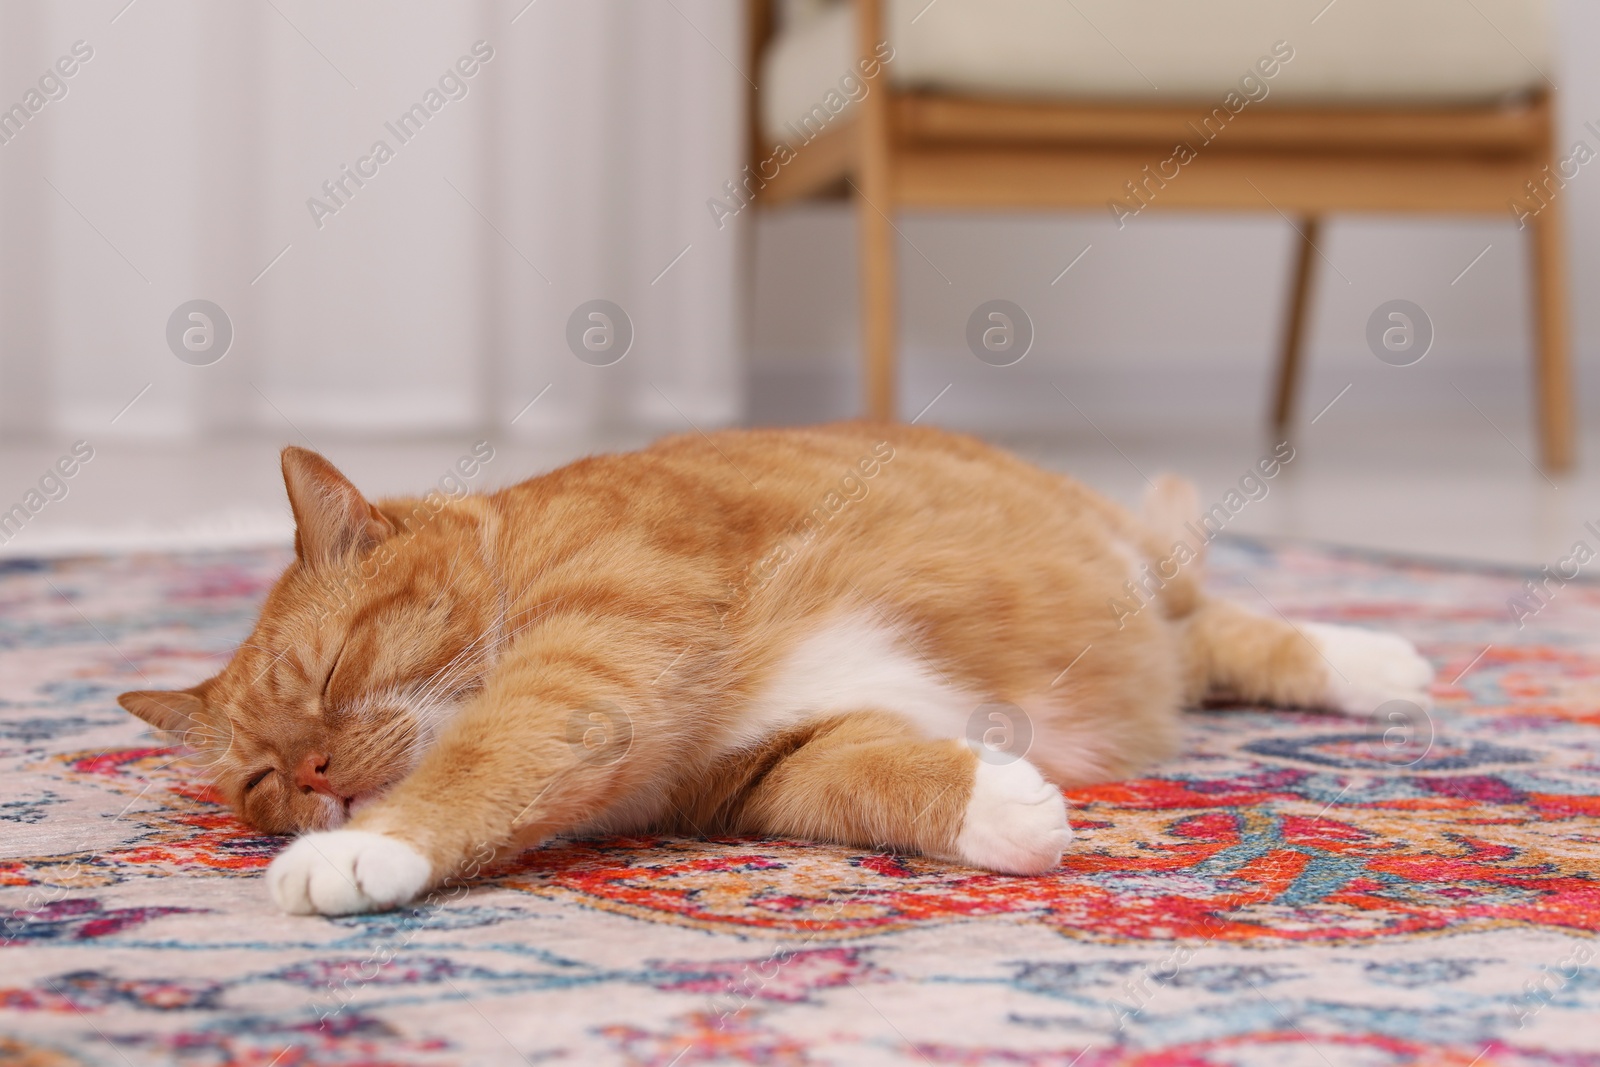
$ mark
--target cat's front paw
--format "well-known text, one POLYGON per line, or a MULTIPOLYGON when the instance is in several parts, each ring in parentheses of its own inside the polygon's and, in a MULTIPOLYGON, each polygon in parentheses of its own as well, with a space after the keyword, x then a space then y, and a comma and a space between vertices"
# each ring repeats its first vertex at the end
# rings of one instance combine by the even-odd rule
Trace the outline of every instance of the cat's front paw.
POLYGON ((291 914, 341 915, 386 909, 413 900, 429 882, 432 874, 431 863, 411 846, 393 836, 366 831, 342 829, 309 834, 296 840, 269 865, 266 883, 277 906, 291 914))
POLYGON ((955 847, 961 859, 974 866, 1006 874, 1033 875, 1055 869, 1072 837, 1062 794, 1023 759, 1001 764, 977 761, 972 793, 955 847))
POLYGON ((1434 676, 1433 668, 1408 640, 1396 634, 1359 628, 1316 623, 1300 623, 1299 628, 1317 647, 1329 666, 1326 700, 1331 707, 1348 714, 1372 716, 1386 702, 1399 699, 1412 702, 1425 710, 1431 706, 1428 687, 1434 676))

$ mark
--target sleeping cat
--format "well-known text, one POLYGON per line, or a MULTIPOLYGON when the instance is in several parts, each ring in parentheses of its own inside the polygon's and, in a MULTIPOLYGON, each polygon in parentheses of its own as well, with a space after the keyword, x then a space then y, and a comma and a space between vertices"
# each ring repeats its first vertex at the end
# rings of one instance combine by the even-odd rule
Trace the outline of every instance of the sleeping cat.
POLYGON ((450 877, 562 835, 629 833, 784 836, 909 852, 1007 874, 1038 874, 1056 867, 1072 836, 1060 789, 1129 776, 1175 750, 1182 707, 1218 698, 1370 715, 1389 698, 1425 703, 1432 670, 1407 641, 1392 635, 1255 614, 1203 593, 1194 492, 1173 479, 1155 485, 1140 519, 1075 483, 970 438, 925 428, 861 424, 675 437, 636 453, 591 457, 493 494, 370 502, 318 453, 287 447, 282 469, 297 528, 294 560, 269 593, 255 630, 218 675, 184 691, 123 693, 122 706, 161 730, 184 737, 240 818, 263 831, 301 835, 273 861, 266 878, 278 907, 293 913, 347 914, 403 904, 450 877))

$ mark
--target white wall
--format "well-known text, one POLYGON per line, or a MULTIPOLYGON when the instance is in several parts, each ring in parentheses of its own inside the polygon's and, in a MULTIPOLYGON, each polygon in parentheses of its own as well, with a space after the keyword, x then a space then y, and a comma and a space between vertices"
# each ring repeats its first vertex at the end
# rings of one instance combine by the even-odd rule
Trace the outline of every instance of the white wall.
POLYGON ((19 101, 77 40, 93 50, 59 99, 37 108, 15 136, 0 139, 0 438, 44 435, 191 440, 248 432, 318 441, 337 436, 459 433, 491 425, 512 434, 567 437, 618 424, 674 431, 738 418, 742 397, 737 244, 715 228, 703 204, 742 163, 742 77, 719 57, 736 49, 742 30, 735 1, 523 0, 212 3, 201 0, 63 0, 0 5, 0 113, 19 101), (638 342, 625 360, 601 368, 580 362, 565 340, 569 315, 596 297, 622 304, 636 325, 638 342), (234 343, 217 363, 181 363, 166 341, 168 316, 196 297, 218 304, 234 325, 234 343), (380 139, 395 154, 339 199, 322 186, 372 158, 380 139), (402 139, 386 128, 431 91, 438 102, 422 130, 402 139), (492 52, 464 82, 455 65, 479 47, 492 52), (344 205, 329 218, 313 201, 344 205), (516 418, 547 385, 550 395, 516 418))
MULTIPOLYGON (((902 221, 903 414, 911 416, 948 383, 956 383, 928 418, 947 424, 1008 428, 1055 426, 1078 418, 1049 385, 1056 382, 1093 418, 1124 423, 1175 419, 1198 424, 1262 419, 1285 306, 1294 235, 1278 216, 1144 214, 1119 232, 1106 212, 1071 215, 908 215, 902 221), (977 304, 994 296, 1010 299, 1027 309, 1037 328, 1034 350, 1014 368, 988 368, 970 355, 962 338, 966 317, 977 304), (1087 244, 1092 250, 1055 286, 1052 280, 1087 244)), ((1504 220, 1351 217, 1332 220, 1321 248, 1337 270, 1320 261, 1302 406, 1308 417, 1352 381, 1338 415, 1386 423, 1477 416, 1462 397, 1464 392, 1521 442, 1531 415, 1527 268, 1523 238, 1508 214, 1504 220), (1363 341, 1367 317, 1378 304, 1397 297, 1413 300, 1430 312, 1438 334, 1424 362, 1401 370, 1377 363, 1363 341), (1491 250, 1459 281, 1451 283, 1487 245, 1491 250)), ((854 413, 857 403, 854 224, 847 206, 830 204, 766 213, 757 227, 752 416, 759 420, 798 420, 854 413)), ((1600 421, 1600 384, 1591 370, 1600 351, 1600 319, 1588 298, 1600 280, 1600 166, 1584 169, 1566 191, 1575 347, 1584 414, 1600 421)), ((1600 6, 1589 0, 1554 0, 1559 30, 1562 143, 1600 142, 1582 123, 1600 123, 1600 71, 1588 60, 1600 42, 1600 6)))

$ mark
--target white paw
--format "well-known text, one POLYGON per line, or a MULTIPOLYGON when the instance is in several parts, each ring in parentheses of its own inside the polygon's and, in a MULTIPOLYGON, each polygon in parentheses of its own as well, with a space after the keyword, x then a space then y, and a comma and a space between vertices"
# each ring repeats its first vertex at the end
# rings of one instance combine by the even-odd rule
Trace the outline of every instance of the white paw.
POLYGON ((287 913, 338 915, 380 910, 410 901, 428 884, 432 871, 428 860, 403 841, 388 835, 358 830, 334 830, 301 836, 273 860, 267 872, 268 886, 275 903, 287 913))
POLYGON ((1008 874, 1030 875, 1044 873, 1056 867, 1072 836, 1061 791, 1046 782, 1032 765, 1022 759, 1002 764, 978 761, 972 793, 955 847, 962 860, 974 866, 1008 874))
POLYGON ((1434 676, 1432 665, 1419 654, 1411 642, 1395 634, 1352 627, 1315 623, 1301 623, 1297 626, 1318 648, 1331 667, 1328 673, 1328 701, 1331 706, 1347 714, 1372 715, 1387 701, 1399 699, 1411 701, 1425 710, 1432 705, 1427 689, 1434 676))

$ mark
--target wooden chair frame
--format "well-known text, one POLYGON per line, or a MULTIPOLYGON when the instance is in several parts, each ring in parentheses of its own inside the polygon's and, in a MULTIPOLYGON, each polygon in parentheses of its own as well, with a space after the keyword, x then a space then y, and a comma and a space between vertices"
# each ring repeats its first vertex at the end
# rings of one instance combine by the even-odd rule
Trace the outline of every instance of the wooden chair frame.
MULTIPOLYGON (((1550 192, 1555 105, 1548 91, 1517 104, 1461 107, 1248 107, 1174 179, 1160 186, 1147 206, 1157 209, 1274 211, 1293 221, 1300 236, 1269 421, 1281 431, 1292 422, 1321 223, 1326 214, 1376 212, 1507 215, 1517 203, 1543 207, 1522 217, 1531 238, 1536 412, 1543 463, 1552 472, 1570 468, 1574 453, 1562 197, 1550 192)), ((1209 112, 1203 105, 1038 102, 893 90, 881 72, 864 98, 768 178, 773 145, 761 134, 756 87, 750 97, 752 171, 760 175, 758 203, 773 205, 826 195, 850 195, 856 200, 866 407, 871 418, 895 417, 897 329, 896 213, 902 209, 1106 209, 1180 143, 1196 140, 1192 124, 1209 112)), ((855 0, 858 55, 865 59, 885 37, 882 0, 855 0)), ((769 0, 749 0, 750 70, 755 76, 772 31, 769 0)))

